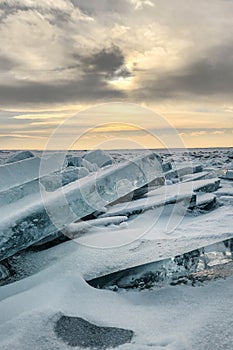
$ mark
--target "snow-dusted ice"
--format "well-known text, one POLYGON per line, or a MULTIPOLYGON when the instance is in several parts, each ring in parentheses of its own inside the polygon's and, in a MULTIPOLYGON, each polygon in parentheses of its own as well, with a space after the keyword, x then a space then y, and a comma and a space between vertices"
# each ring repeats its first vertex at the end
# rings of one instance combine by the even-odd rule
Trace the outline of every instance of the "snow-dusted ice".
MULTIPOLYGON (((152 182, 158 177, 162 177, 162 169, 157 155, 152 153, 147 154, 137 157, 133 161, 129 161, 107 168, 61 187, 52 192, 47 192, 46 187, 39 192, 31 196, 27 196, 6 206, 2 206, 2 216, 0 219, 0 260, 6 258, 36 242, 65 228, 65 226, 73 222, 93 213, 97 210, 101 210, 104 206, 152 182)), ((15 165, 19 163, 11 163, 15 165)), ((46 165, 45 170, 48 171, 46 165)))
POLYGON ((102 167, 110 165, 113 163, 113 160, 111 156, 105 152, 101 150, 93 150, 95 151, 90 151, 86 153, 83 157, 85 160, 95 164, 99 167, 101 168, 102 167))
MULTIPOLYGON (((169 153, 165 151, 159 152, 164 163, 171 162, 174 168, 183 169, 179 175, 167 166, 162 169, 169 174, 166 185, 155 189, 148 185, 148 193, 141 193, 141 198, 125 197, 125 201, 112 203, 108 201, 90 216, 81 221, 66 226, 67 234, 73 235, 74 239, 54 244, 31 248, 8 259, 0 264, 0 273, 2 284, 0 288, 0 348, 4 350, 46 350, 50 349, 67 350, 72 348, 55 333, 56 326, 63 315, 82 319, 99 327, 110 327, 133 331, 132 340, 116 347, 123 350, 196 350, 205 349, 232 350, 233 339, 232 326, 232 305, 233 272, 232 261, 233 242, 229 239, 233 237, 233 218, 232 214, 233 182, 225 176, 230 169, 233 154, 231 149, 202 150, 169 153), (149 290, 131 289, 106 290, 93 288, 85 282, 127 269, 156 262, 163 266, 163 261, 204 247, 208 257, 223 261, 228 270, 225 279, 218 278, 214 281, 206 281, 194 287, 190 284, 166 284, 158 286, 154 285, 149 290), (217 254, 213 247, 217 249, 221 241, 222 252, 217 254), (186 165, 191 162, 191 167, 186 165)), ((21 199, 21 208, 13 203, 7 205, 13 210, 9 213, 2 204, 2 215, 15 220, 16 213, 26 207, 30 210, 31 204, 41 200, 36 192, 21 199)), ((142 152, 129 150, 124 152, 112 151, 110 155, 116 165, 126 159, 132 160, 142 152)), ((64 168, 64 180, 73 180, 71 167, 64 168)), ((122 181, 118 194, 124 196, 123 188, 128 186, 127 181, 122 181)), ((73 188, 75 181, 63 186, 63 191, 73 188)), ((97 174, 88 174, 80 181, 85 182, 97 174)), ((103 171, 111 175, 112 164, 103 171)), ((48 194, 56 199, 57 190, 48 194)), ((6 163, 6 152, 1 164, 6 163)), ((106 199, 110 194, 102 191, 106 199)), ((74 153, 70 156, 83 157, 74 153)), ((129 179, 130 172, 123 179, 129 179)), ((41 155, 37 152, 35 159, 41 155)))

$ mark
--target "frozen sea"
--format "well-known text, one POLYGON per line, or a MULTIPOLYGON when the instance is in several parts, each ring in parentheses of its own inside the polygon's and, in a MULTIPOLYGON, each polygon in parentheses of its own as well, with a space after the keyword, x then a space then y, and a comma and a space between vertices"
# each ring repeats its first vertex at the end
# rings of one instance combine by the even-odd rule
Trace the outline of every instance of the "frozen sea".
MULTIPOLYGON (((203 165, 203 171, 208 173, 207 179, 221 178, 221 187, 213 192, 217 199, 217 206, 206 213, 196 211, 185 214, 171 235, 166 234, 165 227, 173 207, 168 205, 162 215, 158 208, 153 208, 131 218, 129 222, 100 227, 93 227, 80 237, 43 249, 25 251, 11 258, 10 262, 15 269, 14 274, 0 288, 0 350, 16 349, 21 350, 53 350, 84 349, 81 345, 74 346, 70 345, 57 335, 55 330, 57 321, 62 315, 80 318, 100 327, 113 327, 133 331, 132 341, 115 347, 124 350, 163 350, 229 350, 233 350, 233 312, 233 271, 231 266, 232 260, 230 256, 222 254, 223 267, 229 264, 228 274, 220 273, 218 278, 210 278, 195 284, 154 284, 148 289, 133 288, 101 289, 91 287, 87 282, 94 278, 135 266, 165 259, 233 237, 232 199, 233 195, 233 182, 223 178, 226 171, 233 168, 233 148, 228 148, 207 149, 177 150, 170 152, 163 150, 157 150, 165 162, 172 161, 181 165, 188 162, 203 165), (158 215, 159 219, 154 226, 150 224, 158 215), (145 231, 147 224, 149 228, 145 231)), ((117 163, 132 158, 144 151, 136 150, 115 150, 108 152, 117 163)), ((0 163, 4 164, 5 160, 15 152, 11 151, 0 151, 0 163)), ((82 151, 73 151, 71 155, 83 155, 82 151)), ((179 208, 173 217, 178 218, 179 208)), ((35 152, 39 157, 41 152, 35 152)), ((167 187, 176 185, 170 183, 167 187)))

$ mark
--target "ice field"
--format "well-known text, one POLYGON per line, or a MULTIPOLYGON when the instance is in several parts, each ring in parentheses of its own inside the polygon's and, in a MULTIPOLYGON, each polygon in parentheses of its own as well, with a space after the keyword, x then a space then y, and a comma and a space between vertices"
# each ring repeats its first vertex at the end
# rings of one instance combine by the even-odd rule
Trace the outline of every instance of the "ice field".
POLYGON ((213 349, 232 350, 232 306, 233 270, 232 265, 233 239, 233 184, 232 179, 233 149, 196 149, 188 151, 153 151, 149 155, 139 150, 97 152, 94 157, 83 152, 71 152, 65 156, 58 153, 48 154, 43 167, 39 164, 41 152, 23 153, 0 151, 0 207, 1 211, 0 226, 0 349, 32 349, 111 348, 139 350, 150 349, 184 350, 213 349), (20 165, 20 177, 16 176, 20 165))

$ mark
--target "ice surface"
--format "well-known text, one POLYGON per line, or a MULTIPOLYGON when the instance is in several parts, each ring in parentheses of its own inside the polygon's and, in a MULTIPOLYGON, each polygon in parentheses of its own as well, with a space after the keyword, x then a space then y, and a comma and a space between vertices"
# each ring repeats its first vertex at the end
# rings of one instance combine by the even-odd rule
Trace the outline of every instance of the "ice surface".
POLYGON ((113 160, 111 156, 105 152, 101 150, 95 150, 88 152, 83 156, 85 160, 90 161, 88 162, 96 164, 100 168, 105 166, 110 165, 113 163, 113 160))
POLYGON ((162 165, 164 173, 165 172, 167 172, 171 170, 172 168, 172 163, 170 162, 164 162, 162 165))
POLYGON ((9 277, 10 276, 10 272, 4 265, 0 264, 0 280, 3 280, 9 277))
MULTIPOLYGON (((182 201, 186 203, 187 207, 195 207, 196 201, 196 197, 194 192, 198 192, 202 191, 211 192, 216 190, 219 186, 219 179, 210 179, 208 180, 201 180, 193 182, 181 183, 175 184, 168 186, 161 187, 149 192, 147 197, 135 200, 128 203, 118 204, 110 207, 106 213, 101 216, 104 217, 118 215, 131 215, 143 211, 154 208, 159 207, 170 204, 174 204, 182 201)), ((202 196, 202 198, 207 200, 207 196, 202 196)))
POLYGON ((78 168, 74 167, 70 167, 58 172, 57 171, 52 173, 36 179, 16 186, 16 187, 11 188, 4 191, 0 191, 0 207, 2 207, 15 202, 22 199, 27 196, 31 196, 34 194, 39 195, 42 186, 44 190, 49 192, 54 191, 61 187, 84 177, 88 175, 89 171, 84 167, 78 168))
POLYGON ((109 209, 106 213, 101 216, 106 217, 116 215, 128 215, 137 214, 146 210, 164 206, 164 205, 173 204, 184 201, 195 203, 195 194, 189 191, 181 193, 166 193, 164 189, 164 193, 161 192, 152 196, 152 195, 147 198, 142 198, 126 203, 121 204, 117 204, 109 208, 109 209))
POLYGON ((212 193, 200 193, 200 191, 197 195, 196 200, 196 206, 199 208, 204 208, 202 209, 213 207, 216 203, 216 195, 212 193))
POLYGON ((51 192, 49 191, 54 191, 61 187, 66 185, 77 180, 87 176, 88 174, 89 176, 89 172, 86 168, 82 167, 76 167, 72 166, 62 170, 61 172, 57 173, 53 173, 43 177, 40 180, 40 184, 42 184, 43 185, 45 190, 51 192))
POLYGON ((203 170, 202 166, 198 164, 199 165, 192 165, 194 166, 189 165, 185 166, 184 165, 180 166, 177 165, 175 168, 165 173, 166 180, 167 179, 179 178, 185 175, 190 174, 201 172, 203 171, 203 170))
POLYGON ((94 172, 98 170, 99 168, 96 164, 92 164, 92 163, 80 157, 74 156, 69 158, 68 159, 68 166, 83 167, 85 167, 90 172, 94 172))
MULTIPOLYGON (((69 170, 62 170, 63 174, 63 179, 62 175, 58 175, 58 170, 60 171, 63 164, 63 156, 60 154, 55 154, 43 160, 43 168, 41 171, 41 158, 36 157, 5 165, 0 166, 0 207, 13 203, 27 196, 40 193, 40 181, 43 182, 48 183, 52 172, 54 183, 50 183, 50 187, 55 188, 61 187, 63 183, 67 183, 72 181, 71 172, 68 176, 69 170)), ((76 178, 77 178, 78 172, 77 170, 76 178)), ((82 175, 79 171, 79 175, 82 175)), ((87 173, 83 173, 83 176, 87 173)), ((64 165, 66 166, 66 161, 64 165)), ((75 177, 74 173, 73 177, 75 177)))
MULTIPOLYGON (((37 157, 31 158, 8 164, 0 165, 0 192, 4 191, 11 188, 24 184, 39 178, 40 176, 41 158, 37 157)), ((58 153, 51 156, 46 159, 43 159, 43 175, 46 175, 61 169, 61 160, 63 159, 63 155, 58 153)))
POLYGON ((203 179, 207 179, 209 177, 213 177, 209 172, 206 171, 202 172, 193 174, 189 174, 182 176, 181 181, 184 182, 193 181, 203 179))
POLYGON ((226 173, 226 178, 232 180, 233 180, 233 170, 228 170, 226 173))
POLYGON ((18 152, 12 155, 7 159, 6 163, 9 163, 16 162, 26 159, 31 158, 35 156, 31 151, 21 151, 19 152, 18 152))
POLYGON ((219 189, 220 185, 220 180, 216 178, 211 179, 202 180, 194 181, 193 183, 193 187, 194 191, 199 192, 199 191, 206 192, 213 192, 219 189))
POLYGON ((111 217, 106 217, 85 221, 81 221, 76 223, 72 223, 66 226, 65 230, 65 234, 70 237, 71 235, 75 235, 81 233, 87 232, 89 230, 94 227, 104 226, 113 225, 119 225, 119 224, 128 220, 128 216, 115 216, 111 217))

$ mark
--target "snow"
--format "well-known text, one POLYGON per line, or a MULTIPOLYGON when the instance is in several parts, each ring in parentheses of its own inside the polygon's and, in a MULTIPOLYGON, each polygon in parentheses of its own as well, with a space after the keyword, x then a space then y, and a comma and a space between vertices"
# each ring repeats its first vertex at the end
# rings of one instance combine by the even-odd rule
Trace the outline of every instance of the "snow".
MULTIPOLYGON (((233 335, 231 331, 233 301, 232 296, 233 278, 212 282, 202 287, 180 286, 173 287, 169 286, 149 291, 135 292, 121 292, 115 293, 111 291, 93 289, 85 283, 75 265, 70 272, 60 264, 59 269, 48 269, 34 277, 30 287, 26 287, 24 291, 20 291, 17 285, 8 286, 9 291, 14 290, 14 294, 0 302, 0 328, 1 350, 11 349, 16 350, 46 350, 51 349, 64 350, 70 348, 58 338, 53 330, 55 323, 61 314, 83 318, 98 325, 124 328, 133 330, 135 335, 131 344, 122 345, 119 349, 130 350, 147 350, 152 349, 159 350, 163 349, 172 350, 198 350, 203 347, 207 350, 217 349, 222 350, 232 350, 233 335)), ((21 284, 28 284, 24 279, 21 284)))
POLYGON ((200 206, 206 205, 210 203, 214 203, 216 200, 216 195, 211 193, 198 193, 197 198, 197 204, 198 208, 200 206))
POLYGON ((231 227, 233 220, 231 213, 232 208, 227 208, 220 207, 214 210, 214 214, 211 212, 197 216, 193 215, 188 215, 182 218, 180 214, 183 208, 176 208, 178 213, 174 212, 174 207, 171 205, 162 210, 159 208, 147 211, 127 221, 127 226, 111 227, 90 229, 89 234, 79 237, 74 241, 87 247, 104 248, 119 250, 120 258, 114 257, 112 252, 111 259, 113 266, 110 270, 114 272, 116 265, 131 267, 138 263, 142 262, 146 263, 181 254, 196 248, 200 248, 206 245, 224 240, 233 236, 233 231, 231 227))
POLYGON ((220 196, 219 198, 219 202, 222 204, 229 205, 233 205, 233 196, 229 195, 227 196, 220 196))
POLYGON ((218 196, 233 196, 233 188, 229 182, 228 183, 224 183, 222 179, 221 182, 221 188, 216 191, 215 194, 218 196))

